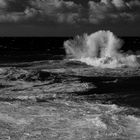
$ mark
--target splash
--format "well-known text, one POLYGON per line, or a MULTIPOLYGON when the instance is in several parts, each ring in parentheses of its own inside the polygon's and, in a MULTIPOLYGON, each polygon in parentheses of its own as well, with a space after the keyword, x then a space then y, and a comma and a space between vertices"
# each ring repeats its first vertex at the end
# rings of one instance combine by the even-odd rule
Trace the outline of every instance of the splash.
POLYGON ((137 56, 133 55, 129 55, 127 54, 121 53, 120 49, 121 49, 123 42, 123 41, 116 37, 112 32, 108 31, 99 31, 90 35, 85 34, 82 36, 76 36, 74 40, 69 40, 64 42, 64 46, 68 57, 74 59, 72 60, 77 60, 85 63, 89 65, 102 67, 113 68, 126 66, 135 67, 139 65, 137 60, 137 56))

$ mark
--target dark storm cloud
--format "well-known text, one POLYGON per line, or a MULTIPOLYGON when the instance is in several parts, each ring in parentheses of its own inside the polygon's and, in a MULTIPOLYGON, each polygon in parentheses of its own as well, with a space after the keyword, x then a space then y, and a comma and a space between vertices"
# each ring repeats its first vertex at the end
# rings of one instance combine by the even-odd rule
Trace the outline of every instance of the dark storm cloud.
POLYGON ((139 17, 140 16, 139 14, 140 10, 137 8, 140 8, 140 2, 136 0, 131 1, 129 2, 125 2, 122 0, 102 0, 99 2, 90 1, 88 2, 89 6, 89 21, 94 24, 105 21, 106 20, 114 22, 121 20, 125 20, 132 21, 139 17))
POLYGON ((47 21, 51 21, 61 23, 76 23, 80 18, 80 9, 82 9, 81 5, 79 5, 75 3, 72 1, 66 1, 68 2, 61 0, 30 0, 27 2, 23 2, 20 0, 0 0, 0 22, 16 22, 21 21, 28 20, 35 17, 36 15, 36 20, 39 21, 45 22, 47 21))
POLYGON ((119 20, 123 20, 134 21, 134 20, 139 18, 140 17, 139 13, 140 13, 139 7, 140 9, 140 1, 136 0, 130 0, 126 2, 127 1, 121 0, 97 0, 87 1, 87 5, 88 7, 89 8, 85 7, 85 4, 77 3, 74 1, 54 0, 33 0, 25 1, 25 2, 21 0, 0 0, 0 22, 16 22, 24 20, 28 20, 36 16, 37 18, 34 19, 44 22, 42 21, 51 21, 61 23, 67 23, 71 24, 78 23, 85 23, 98 24, 105 21, 109 19, 113 22, 119 20))
POLYGON ((21 1, 18 2, 18 4, 16 0, 0 0, 0 20, 1 24, 3 22, 17 22, 29 19, 33 17, 34 15, 35 17, 35 12, 37 11, 32 8, 30 8, 26 5, 23 9, 23 5, 21 5, 21 1), (16 8, 17 7, 19 8, 16 8))
POLYGON ((82 6, 77 4, 72 1, 54 0, 43 0, 45 1, 37 0, 31 0, 31 6, 35 8, 42 17, 51 19, 52 20, 60 23, 64 22, 71 23, 76 23, 80 18, 80 11, 82 8, 82 6))
POLYGON ((44 33, 48 35, 52 34, 57 35, 61 34, 62 35, 66 35, 70 34, 71 35, 86 32, 90 33, 100 29, 111 30, 116 32, 120 34, 124 33, 127 34, 127 32, 135 34, 140 34, 139 30, 140 18, 140 0, 0 0, 0 34, 9 34, 9 29, 15 27, 14 29, 11 29, 11 34, 17 32, 22 35, 23 32, 29 34, 38 34, 44 33), (18 27, 15 25, 20 25, 18 27))

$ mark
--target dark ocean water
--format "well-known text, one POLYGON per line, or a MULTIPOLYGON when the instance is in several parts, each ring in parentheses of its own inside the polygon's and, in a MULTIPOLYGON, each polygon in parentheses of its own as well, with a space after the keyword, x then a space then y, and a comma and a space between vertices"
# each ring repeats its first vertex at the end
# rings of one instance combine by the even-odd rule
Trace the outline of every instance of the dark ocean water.
MULTIPOLYGON (((1 37, 0 40, 0 61, 1 63, 6 62, 15 62, 20 61, 18 62, 33 61, 41 60, 58 59, 63 59, 64 56, 65 58, 65 51, 63 45, 64 41, 65 41, 72 38, 73 37, 1 37)), ((140 37, 121 37, 121 38, 124 42, 123 44, 122 51, 127 52, 130 54, 139 54, 140 50, 139 45, 140 47, 140 37)))
MULTIPOLYGON (((36 37, 24 38, 9 37, 11 38, 2 37, 4 38, 0 38, 0 139, 25 140, 32 140, 30 139, 39 140, 140 140, 140 67, 123 67, 111 69, 112 68, 102 68, 90 66, 78 61, 70 60, 66 57, 65 50, 63 46, 63 42, 71 38, 65 37, 61 38, 56 37, 52 38, 47 37, 39 38, 36 37)), ((121 37, 124 41, 122 52, 136 55, 140 54, 140 37, 121 37)))

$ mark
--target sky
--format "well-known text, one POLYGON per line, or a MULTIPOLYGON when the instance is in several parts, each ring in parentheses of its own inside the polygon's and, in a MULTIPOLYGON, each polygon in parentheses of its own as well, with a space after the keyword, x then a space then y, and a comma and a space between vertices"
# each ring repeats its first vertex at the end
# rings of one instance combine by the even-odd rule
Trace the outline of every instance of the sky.
POLYGON ((0 0, 0 36, 74 36, 80 34, 86 33, 90 34, 99 30, 109 30, 113 32, 119 36, 140 36, 140 0, 0 0))

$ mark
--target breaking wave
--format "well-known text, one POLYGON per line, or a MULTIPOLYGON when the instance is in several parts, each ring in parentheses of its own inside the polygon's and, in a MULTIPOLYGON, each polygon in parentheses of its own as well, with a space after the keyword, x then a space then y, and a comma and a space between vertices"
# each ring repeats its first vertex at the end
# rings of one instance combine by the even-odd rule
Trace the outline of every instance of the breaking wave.
POLYGON ((133 55, 129 55, 120 51, 121 47, 122 47, 123 41, 115 36, 112 32, 108 31, 99 31, 90 35, 85 34, 82 36, 77 36, 72 40, 68 40, 64 42, 64 47, 68 58, 70 58, 73 60, 77 60, 85 63, 88 65, 89 65, 106 68, 126 67, 135 67, 139 66, 138 59, 139 56, 133 55))

